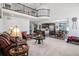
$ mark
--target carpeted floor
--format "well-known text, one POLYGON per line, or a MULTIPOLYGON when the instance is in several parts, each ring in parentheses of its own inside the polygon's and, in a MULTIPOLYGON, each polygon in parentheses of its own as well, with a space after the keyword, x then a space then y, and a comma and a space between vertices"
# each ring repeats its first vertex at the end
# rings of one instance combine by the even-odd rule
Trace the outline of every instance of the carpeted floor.
POLYGON ((39 44, 35 43, 35 40, 34 39, 30 40, 27 41, 27 42, 29 46, 29 56, 79 56, 79 45, 72 44, 70 43, 66 43, 64 40, 52 38, 46 37, 46 38, 43 43, 44 44, 39 44))

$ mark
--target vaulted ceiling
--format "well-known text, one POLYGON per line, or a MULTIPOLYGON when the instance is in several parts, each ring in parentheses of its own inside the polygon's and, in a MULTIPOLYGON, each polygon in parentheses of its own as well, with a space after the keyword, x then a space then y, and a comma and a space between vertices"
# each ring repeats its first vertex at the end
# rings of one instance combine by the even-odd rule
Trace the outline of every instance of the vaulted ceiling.
POLYGON ((44 3, 21 3, 24 5, 35 9, 42 5, 44 3))

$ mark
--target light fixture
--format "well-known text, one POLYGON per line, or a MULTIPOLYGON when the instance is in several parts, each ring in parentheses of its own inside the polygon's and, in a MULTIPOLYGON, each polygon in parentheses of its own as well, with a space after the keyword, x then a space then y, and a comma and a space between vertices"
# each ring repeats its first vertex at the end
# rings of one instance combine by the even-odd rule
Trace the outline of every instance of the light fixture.
POLYGON ((69 31, 69 27, 67 27, 67 31, 69 31))
POLYGON ((73 24, 72 25, 72 29, 76 28, 77 30, 77 20, 78 18, 77 17, 73 17, 72 20, 73 24))
POLYGON ((17 50, 18 44, 17 45, 17 40, 18 40, 20 36, 21 38, 21 33, 18 27, 16 25, 13 29, 11 34, 10 35, 15 38, 16 43, 16 47, 15 50, 17 50))

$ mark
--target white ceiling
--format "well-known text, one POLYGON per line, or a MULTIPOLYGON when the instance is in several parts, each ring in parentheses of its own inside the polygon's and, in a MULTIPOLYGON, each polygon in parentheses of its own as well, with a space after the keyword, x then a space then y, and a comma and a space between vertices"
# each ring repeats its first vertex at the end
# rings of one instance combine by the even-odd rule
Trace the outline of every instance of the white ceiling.
POLYGON ((58 5, 68 6, 77 5, 78 7, 79 3, 20 3, 22 4, 35 9, 40 7, 41 5, 45 5, 45 4, 50 5, 54 6, 52 5, 60 6, 58 5))
POLYGON ((35 9, 39 7, 39 6, 43 4, 41 3, 21 3, 24 5, 35 9))

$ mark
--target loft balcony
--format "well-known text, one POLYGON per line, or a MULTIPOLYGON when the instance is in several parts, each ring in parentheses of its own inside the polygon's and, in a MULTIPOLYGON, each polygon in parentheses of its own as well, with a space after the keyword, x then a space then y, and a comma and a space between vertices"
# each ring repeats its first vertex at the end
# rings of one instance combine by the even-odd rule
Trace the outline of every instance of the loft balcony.
POLYGON ((25 14, 32 16, 39 17, 44 17, 42 16, 46 17, 50 17, 50 9, 39 9, 37 10, 30 7, 24 5, 20 3, 3 3, 1 4, 2 8, 14 11, 25 14))
POLYGON ((2 8, 14 11, 25 14, 33 16, 37 16, 37 10, 35 9, 33 9, 22 4, 18 3, 3 3, 1 4, 2 8))

